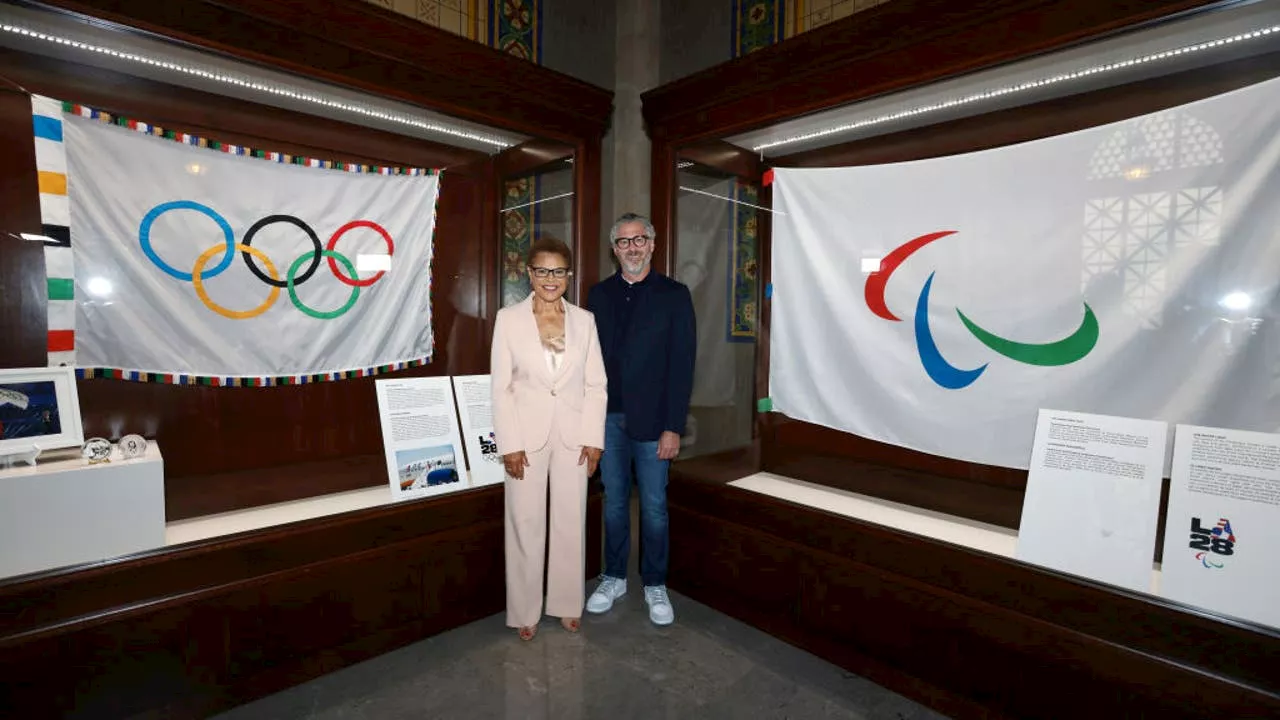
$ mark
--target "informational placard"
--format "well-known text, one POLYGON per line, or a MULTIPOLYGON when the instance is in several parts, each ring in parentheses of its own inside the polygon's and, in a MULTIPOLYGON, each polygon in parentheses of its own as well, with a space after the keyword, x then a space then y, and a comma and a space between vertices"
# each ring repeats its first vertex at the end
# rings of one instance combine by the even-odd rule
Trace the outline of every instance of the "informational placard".
POLYGON ((453 381, 455 395, 458 406, 464 444, 467 454, 472 487, 502 483, 505 479, 505 471, 498 449, 493 425, 490 376, 486 375, 454 376, 453 381))
POLYGON ((1179 424, 1176 429, 1169 499, 1161 569, 1161 594, 1178 601, 1280 629, 1280 574, 1276 573, 1280 547, 1280 435, 1179 424))
POLYGON ((448 493, 468 488, 464 456, 458 425, 451 382, 448 376, 376 380, 375 384, 390 486, 393 497, 398 500, 448 493))
POLYGON ((1043 409, 1039 412, 1017 544, 1017 556, 1019 560, 1136 591, 1151 592, 1161 484, 1167 438, 1166 422, 1043 409))

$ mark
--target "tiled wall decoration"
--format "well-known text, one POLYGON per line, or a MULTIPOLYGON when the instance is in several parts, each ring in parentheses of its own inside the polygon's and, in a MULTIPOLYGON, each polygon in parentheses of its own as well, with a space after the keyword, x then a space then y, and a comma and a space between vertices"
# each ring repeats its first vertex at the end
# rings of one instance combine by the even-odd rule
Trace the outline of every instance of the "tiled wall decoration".
POLYGON ((541 0, 365 0, 372 4, 392 10, 425 23, 488 45, 536 63, 541 63, 541 0))
POLYGON ((752 342, 756 338, 759 291, 757 252, 760 215, 755 206, 759 205, 760 187, 753 183, 739 181, 735 189, 735 216, 733 225, 731 295, 728 338, 731 342, 752 342))
POLYGON ((794 15, 793 23, 794 29, 792 34, 804 32, 882 4, 890 0, 803 0, 797 2, 794 15))
POLYGON ((732 57, 738 57, 804 32, 882 4, 890 0, 730 0, 733 4, 732 40, 732 57))
POLYGON ((779 42, 785 37, 787 13, 787 0, 733 0, 732 29, 732 56, 738 57, 779 42))
POLYGON ((542 55, 541 50, 541 0, 488 0, 490 7, 488 11, 488 29, 487 44, 508 53, 540 64, 542 55))
POLYGON ((500 219, 500 228, 502 235, 501 305, 504 307, 524 299, 531 290, 528 276, 524 269, 524 260, 531 241, 535 222, 533 216, 536 185, 532 178, 526 177, 505 181, 502 208, 500 219))

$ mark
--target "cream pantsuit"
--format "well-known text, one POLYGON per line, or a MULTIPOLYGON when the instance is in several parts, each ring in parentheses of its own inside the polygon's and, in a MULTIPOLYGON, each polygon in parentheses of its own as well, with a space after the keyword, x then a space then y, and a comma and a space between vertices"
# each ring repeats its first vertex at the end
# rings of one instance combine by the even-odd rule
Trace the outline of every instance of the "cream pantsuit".
POLYGON ((546 614, 558 617, 580 617, 585 599, 585 523, 587 464, 578 464, 583 447, 603 448, 605 415, 607 406, 606 377, 593 314, 564 300, 565 332, 563 353, 550 353, 544 348, 535 319, 532 296, 497 313, 491 355, 491 375, 495 436, 501 455, 524 451, 528 460, 523 479, 505 478, 505 555, 508 627, 536 626, 543 609, 543 558, 547 549, 546 614), (547 528, 548 495, 550 524, 547 528))

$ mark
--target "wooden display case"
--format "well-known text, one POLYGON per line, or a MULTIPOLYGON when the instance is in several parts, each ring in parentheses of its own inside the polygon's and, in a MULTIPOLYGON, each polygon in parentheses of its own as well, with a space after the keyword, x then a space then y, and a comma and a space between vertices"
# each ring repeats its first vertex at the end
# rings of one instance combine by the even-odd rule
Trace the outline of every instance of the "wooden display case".
MULTIPOLYGON (((1262 717, 1280 714, 1280 631, 1152 596, 1139 594, 1017 562, 1011 557, 733 486, 734 480, 767 472, 872 500, 1014 532, 1019 523, 1027 472, 958 461, 887 445, 768 412, 755 412, 750 430, 739 435, 736 450, 712 450, 674 463, 669 493, 673 553, 670 584, 675 589, 955 717, 1081 717, 1102 713, 1127 717, 1262 717)), ((696 175, 733 179, 763 209, 756 215, 759 311, 751 389, 739 388, 736 401, 751 407, 768 396, 769 338, 769 190, 763 178, 770 167, 828 167, 906 161, 1002 146, 1103 124, 1196 100, 1280 75, 1280 54, 1275 48, 1194 65, 1173 65, 1122 81, 938 116, 808 143, 803 149, 755 151, 743 138, 781 127, 819 129, 822 113, 927 91, 931 84, 968 79, 1018 63, 1046 62, 1057 52, 1086 53, 1091 43, 1239 7, 1223 2, 948 2, 895 0, 644 94, 644 112, 652 140, 653 218, 660 238, 655 267, 679 277, 688 259, 681 251, 682 209, 696 175)))
MULTIPOLYGON (((444 169, 433 258, 434 357, 427 366, 399 372, 401 376, 487 373, 492 322, 501 303, 503 193, 506 180, 550 168, 572 193, 556 211, 556 229, 576 252, 575 294, 597 279, 601 145, 611 111, 611 93, 358 0, 199 0, 177 3, 124 0, 54 1, 13 6, 104 33, 122 42, 159 42, 252 72, 256 67, 323 84, 339 92, 414 106, 435 117, 519 139, 502 151, 371 127, 339 114, 321 115, 175 81, 117 63, 79 59, 70 47, 46 54, 0 47, 1 190, 0 286, 5 294, 0 313, 0 366, 43 366, 46 360, 42 246, 9 235, 41 232, 32 147, 29 92, 70 100, 218 140, 341 161, 444 169)), ((0 580, 0 715, 19 717, 202 717, 503 609, 503 487, 490 486, 427 499, 385 504, 165 546, 104 561, 0 580)), ((372 377, 305 386, 223 389, 95 379, 78 382, 86 437, 142 432, 164 448, 166 518, 170 523, 388 485, 372 377)), ((589 497, 589 544, 599 548, 600 495, 589 497)), ((587 574, 599 573, 599 556, 589 554, 587 574)))

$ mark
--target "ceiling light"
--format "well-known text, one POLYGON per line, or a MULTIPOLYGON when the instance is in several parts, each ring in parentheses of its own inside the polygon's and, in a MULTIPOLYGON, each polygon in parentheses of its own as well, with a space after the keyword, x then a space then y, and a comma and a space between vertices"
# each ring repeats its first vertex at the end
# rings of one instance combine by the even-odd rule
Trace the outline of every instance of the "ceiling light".
POLYGON ((332 99, 283 85, 260 82, 248 76, 238 77, 198 66, 151 58, 98 45, 46 34, 8 23, 1 23, 0 31, 30 37, 55 44, 67 45, 83 50, 105 54, 131 62, 158 67, 177 73, 214 80, 221 83, 250 89, 257 92, 281 96, 368 117, 503 148, 511 147, 511 143, 495 137, 422 120, 405 113, 388 111, 364 104, 332 99))
POLYGON ((1161 60, 1267 36, 1280 31, 1280 24, 1265 28, 1129 59, 1090 67, 1003 87, 979 91, 958 98, 933 103, 802 134, 754 146, 753 151, 760 152, 772 148, 806 141, 952 108, 1010 94, 1023 92, 1102 73, 1109 73, 1139 64, 1161 60))

